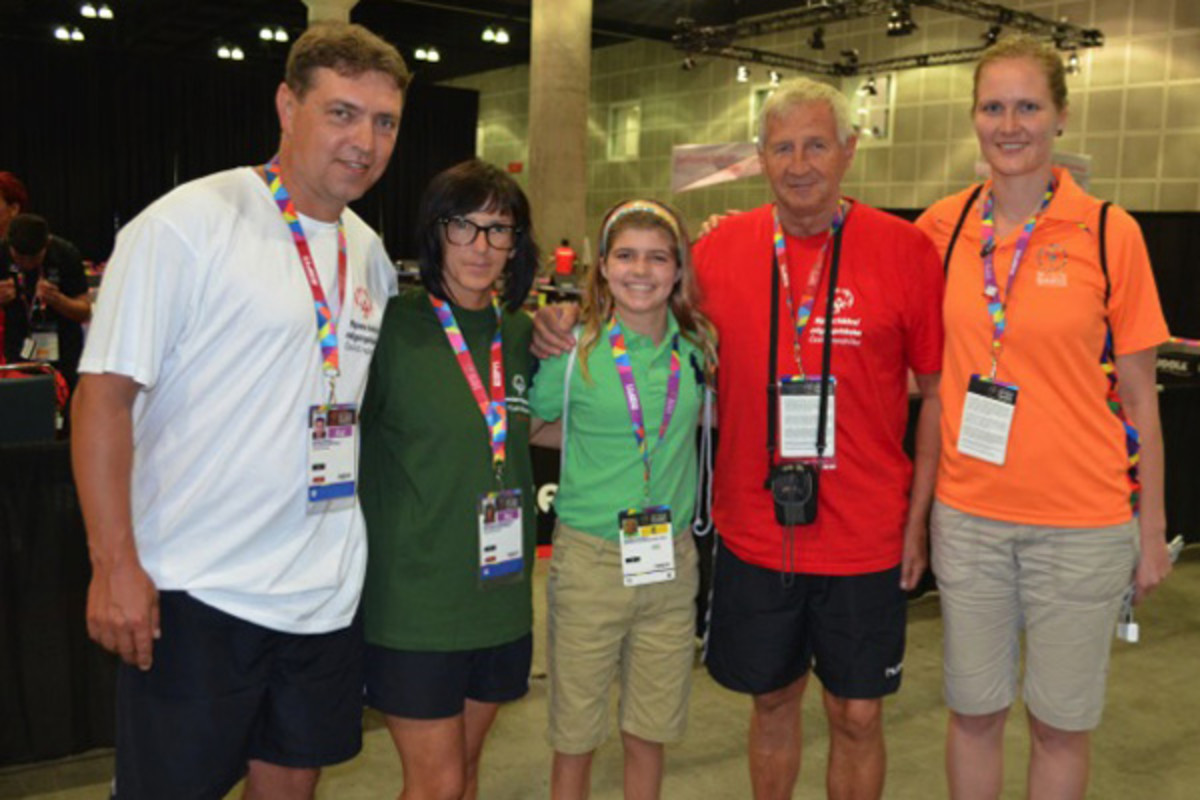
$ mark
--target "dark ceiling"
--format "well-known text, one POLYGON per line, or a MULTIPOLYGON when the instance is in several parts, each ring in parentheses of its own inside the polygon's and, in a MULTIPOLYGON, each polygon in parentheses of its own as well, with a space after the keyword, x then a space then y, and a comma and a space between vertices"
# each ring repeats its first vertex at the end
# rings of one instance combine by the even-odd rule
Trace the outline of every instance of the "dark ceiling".
MULTIPOLYGON (((54 42, 53 31, 59 25, 77 26, 85 36, 84 42, 57 45, 62 47, 93 48, 185 58, 214 58, 220 44, 240 45, 248 62, 281 62, 288 46, 259 41, 260 28, 283 26, 293 39, 306 26, 307 10, 300 0, 92 0, 93 5, 107 4, 114 12, 114 20, 84 19, 79 12, 84 0, 0 0, 0 41, 54 42)), ((529 61, 530 0, 362 0, 351 12, 352 20, 368 26, 400 47, 411 67, 431 82, 529 61), (487 25, 504 25, 513 40, 504 46, 481 42, 481 33, 487 25), (431 45, 440 50, 441 62, 435 65, 414 61, 414 49, 431 45)), ((702 24, 723 24, 750 16, 802 5, 805 0, 593 0, 593 47, 602 47, 638 37, 669 41, 678 17, 689 16, 702 24)))

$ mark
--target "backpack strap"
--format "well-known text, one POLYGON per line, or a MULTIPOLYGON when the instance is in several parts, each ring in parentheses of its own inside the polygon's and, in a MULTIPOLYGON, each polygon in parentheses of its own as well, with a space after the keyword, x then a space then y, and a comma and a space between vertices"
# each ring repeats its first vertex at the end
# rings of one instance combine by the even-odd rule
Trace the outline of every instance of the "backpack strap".
POLYGON ((1109 275, 1107 260, 1107 242, 1106 231, 1108 211, 1111 205, 1111 201, 1104 201, 1101 206, 1099 221, 1099 248, 1100 262, 1105 283, 1105 307, 1107 312, 1107 307, 1111 293, 1111 283, 1109 275))
POLYGON ((962 229, 970 209, 978 197, 982 190, 984 184, 978 184, 974 188, 968 198, 962 210, 947 247, 943 264, 944 276, 948 275, 948 268, 953 251, 962 229))

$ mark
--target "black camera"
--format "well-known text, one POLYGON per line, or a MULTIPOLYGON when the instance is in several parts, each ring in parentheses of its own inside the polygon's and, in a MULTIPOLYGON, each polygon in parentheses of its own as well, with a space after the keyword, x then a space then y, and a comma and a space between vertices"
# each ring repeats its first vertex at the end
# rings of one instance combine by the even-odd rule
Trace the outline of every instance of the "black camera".
POLYGON ((776 519, 779 524, 785 526, 812 524, 817 517, 818 503, 819 467, 805 463, 789 463, 772 467, 769 480, 769 484, 773 499, 776 519))

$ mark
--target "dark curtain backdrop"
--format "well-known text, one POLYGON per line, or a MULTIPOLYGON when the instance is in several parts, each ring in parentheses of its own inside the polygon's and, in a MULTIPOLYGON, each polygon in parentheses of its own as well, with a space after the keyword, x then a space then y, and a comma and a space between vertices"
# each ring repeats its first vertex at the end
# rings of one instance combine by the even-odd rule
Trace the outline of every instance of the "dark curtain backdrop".
MULTIPOLYGON (((1200 338, 1200 269, 1195 268, 1200 252, 1200 212, 1130 212, 1141 226, 1151 261, 1165 317, 1172 335, 1190 338, 1200 338)), ((890 212, 909 220, 916 220, 922 209, 889 209, 890 212)))
MULTIPOLYGON (((273 98, 282 76, 282 65, 124 56, 113 52, 5 42, 5 62, 14 67, 0 92, 0 169, 15 172, 30 188, 32 210, 47 217, 53 230, 78 245, 87 259, 104 260, 110 254, 116 230, 153 200, 180 183, 224 168, 264 162, 278 147, 278 127, 273 98)), ((389 169, 376 187, 352 207, 383 236, 394 259, 415 254, 412 224, 421 191, 436 172, 475 154, 478 92, 417 83, 407 91, 400 139, 389 169)))

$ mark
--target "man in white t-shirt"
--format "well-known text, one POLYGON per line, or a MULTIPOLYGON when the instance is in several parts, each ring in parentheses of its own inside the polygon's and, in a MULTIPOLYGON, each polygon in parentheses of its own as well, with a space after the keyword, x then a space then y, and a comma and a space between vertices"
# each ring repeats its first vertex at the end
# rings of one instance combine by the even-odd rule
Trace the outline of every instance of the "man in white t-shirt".
POLYGON ((382 175, 394 148, 409 72, 396 49, 359 25, 321 22, 295 41, 276 100, 282 134, 278 155, 262 167, 232 169, 185 184, 156 201, 121 231, 100 290, 74 405, 73 461, 94 570, 87 605, 90 637, 120 656, 115 798, 221 798, 245 774, 248 798, 311 798, 322 766, 351 758, 361 747, 361 633, 357 610, 366 558, 364 525, 356 494, 356 437, 351 426, 315 446, 311 421, 335 411, 339 419, 356 420, 375 340, 396 277, 378 236, 345 205, 364 194, 382 175))

